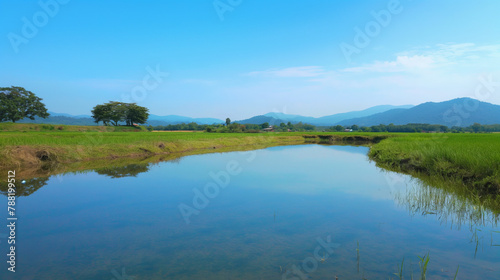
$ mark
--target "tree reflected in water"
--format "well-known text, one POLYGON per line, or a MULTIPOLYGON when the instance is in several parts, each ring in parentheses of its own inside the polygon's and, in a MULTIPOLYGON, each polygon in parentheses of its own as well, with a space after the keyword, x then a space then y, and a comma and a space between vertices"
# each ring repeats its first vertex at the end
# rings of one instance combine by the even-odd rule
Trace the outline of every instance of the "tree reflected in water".
MULTIPOLYGON (((142 163, 140 164, 131 164, 123 166, 94 169, 97 174, 108 176, 112 178, 132 177, 136 177, 140 173, 149 171, 149 166, 154 163, 142 163)), ((22 179, 16 179, 15 185, 16 187, 16 196, 28 196, 34 193, 39 189, 46 185, 48 181, 51 176, 46 177, 41 177, 26 179, 24 183, 22 183, 22 179)), ((0 193, 5 196, 8 196, 8 182, 0 182, 0 193)), ((87 172, 92 170, 86 171, 79 171, 82 172, 87 172)))
MULTIPOLYGON (((40 177, 38 178, 26 179, 24 184, 21 180, 16 180, 15 187, 16 185, 16 195, 17 197, 24 196, 28 196, 32 194, 42 187, 46 185, 48 180, 49 180, 49 177, 40 177)), ((0 193, 3 195, 8 196, 8 184, 5 182, 1 182, 0 185, 0 193)))
POLYGON ((132 177, 136 177, 139 173, 141 173, 149 171, 149 165, 151 164, 131 164, 129 165, 117 167, 109 167, 97 169, 95 169, 95 172, 101 175, 105 175, 110 177, 113 178, 132 177))

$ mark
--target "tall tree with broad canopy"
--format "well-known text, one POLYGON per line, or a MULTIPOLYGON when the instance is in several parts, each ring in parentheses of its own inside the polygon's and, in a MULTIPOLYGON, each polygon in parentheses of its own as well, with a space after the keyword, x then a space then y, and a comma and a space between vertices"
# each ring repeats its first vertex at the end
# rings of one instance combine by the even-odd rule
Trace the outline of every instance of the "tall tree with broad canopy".
POLYGON ((148 114, 149 109, 141 106, 139 106, 134 103, 126 103, 126 116, 125 120, 127 124, 131 126, 135 123, 139 124, 143 124, 146 123, 149 116, 149 112, 148 114))
POLYGON ((42 99, 38 97, 33 93, 21 87, 13 87, 0 87, 0 121, 10 121, 15 122, 27 118, 34 120, 36 116, 43 118, 46 118, 50 115, 42 102, 42 99))
POLYGON ((135 104, 136 103, 127 103, 112 101, 104 104, 95 106, 91 112, 95 122, 98 123, 102 121, 104 125, 109 125, 109 123, 118 126, 120 122, 124 122, 129 126, 133 126, 134 123, 139 124, 144 124, 147 120, 149 116, 149 109, 135 104))

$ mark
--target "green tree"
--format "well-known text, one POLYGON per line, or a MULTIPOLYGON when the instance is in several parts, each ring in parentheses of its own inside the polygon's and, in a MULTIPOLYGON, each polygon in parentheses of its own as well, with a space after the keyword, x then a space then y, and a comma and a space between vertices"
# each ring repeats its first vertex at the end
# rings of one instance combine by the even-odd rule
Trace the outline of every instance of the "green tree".
POLYGON ((112 101, 106 104, 109 108, 110 112, 110 118, 113 123, 114 121, 114 125, 116 126, 120 125, 118 123, 122 121, 126 121, 126 115, 127 111, 125 107, 125 103, 112 101))
POLYGON ((230 118, 226 118, 226 122, 225 120, 226 124, 227 127, 231 122, 230 118))
POLYGON ((127 103, 111 101, 101 105, 96 105, 91 112, 95 122, 98 123, 101 121, 107 126, 109 122, 116 126, 123 121, 129 126, 133 126, 134 123, 143 124, 146 122, 149 116, 148 109, 144 107, 136 105, 135 103, 127 103))
POLYGON ((477 133, 481 131, 482 127, 479 123, 474 123, 474 124, 470 126, 474 133, 477 133))
POLYGON ((261 127, 262 129, 267 128, 269 127, 269 123, 268 122, 264 122, 266 123, 261 124, 261 127))
POLYGON ((44 118, 48 118, 49 114, 43 103, 41 98, 37 97, 34 93, 28 91, 21 87, 15 87, 13 86, 9 88, 5 87, 0 88, 0 121, 10 121, 15 122, 22 119, 27 118, 34 120, 36 116, 44 118))
POLYGON ((135 103, 131 103, 127 104, 126 102, 126 107, 125 111, 126 121, 127 125, 131 126, 135 123, 139 124, 143 124, 146 123, 149 116, 149 110, 148 108, 137 105, 135 103))
POLYGON ((335 131, 340 132, 340 131, 344 131, 345 128, 341 125, 336 125, 334 128, 335 131))
POLYGON ((102 121, 105 126, 107 126, 111 121, 111 107, 107 105, 96 105, 91 112, 92 112, 92 117, 96 123, 98 123, 102 121))

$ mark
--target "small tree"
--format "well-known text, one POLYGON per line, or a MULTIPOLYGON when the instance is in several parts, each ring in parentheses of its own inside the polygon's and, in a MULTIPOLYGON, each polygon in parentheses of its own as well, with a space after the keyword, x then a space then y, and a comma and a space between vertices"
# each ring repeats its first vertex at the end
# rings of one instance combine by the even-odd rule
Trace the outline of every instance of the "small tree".
POLYGON ((344 127, 340 125, 337 125, 334 127, 335 131, 341 132, 339 131, 344 131, 345 128, 344 127))
POLYGON ((474 124, 469 127, 473 130, 474 133, 477 133, 481 131, 482 127, 479 123, 474 123, 474 124))
POLYGON ((231 122, 230 118, 226 118, 226 121, 225 122, 227 127, 231 122))
POLYGON ((48 118, 49 114, 43 103, 41 98, 37 97, 34 93, 28 91, 21 87, 16 87, 13 86, 9 88, 5 87, 0 88, 0 121, 9 121, 15 122, 22 119, 27 118, 34 120, 36 116, 44 118, 48 118))

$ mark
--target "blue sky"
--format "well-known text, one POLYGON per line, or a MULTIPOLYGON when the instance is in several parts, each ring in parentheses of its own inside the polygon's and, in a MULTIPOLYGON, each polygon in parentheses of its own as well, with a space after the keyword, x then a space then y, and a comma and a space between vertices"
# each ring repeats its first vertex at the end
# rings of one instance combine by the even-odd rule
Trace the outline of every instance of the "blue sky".
POLYGON ((4 1, 0 5, 0 86, 22 86, 41 97, 50 111, 74 114, 89 114, 93 106, 112 100, 137 103, 150 109, 152 114, 241 119, 269 112, 278 112, 318 117, 385 104, 399 105, 446 100, 465 96, 500 105, 500 16, 500 1, 426 1, 422 0, 340 1, 325 0, 311 1, 216 0, 182 1, 96 1, 69 0, 4 1))

